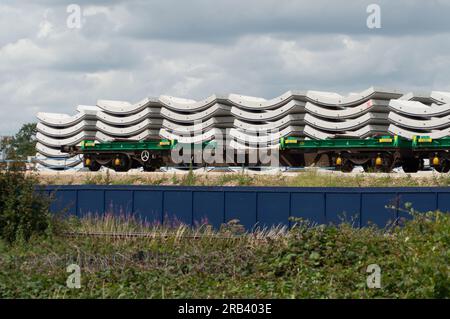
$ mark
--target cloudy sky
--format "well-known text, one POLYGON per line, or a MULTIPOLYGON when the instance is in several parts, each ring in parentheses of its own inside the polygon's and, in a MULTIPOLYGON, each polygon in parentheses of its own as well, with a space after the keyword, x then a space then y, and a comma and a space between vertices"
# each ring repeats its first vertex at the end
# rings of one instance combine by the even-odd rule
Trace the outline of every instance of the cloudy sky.
POLYGON ((450 90, 450 0, 332 1, 245 0, 201 1, 163 0, 159 1, 139 0, 134 1, 40 0, 30 1, 0 0, 0 93, 2 100, 0 107, 0 135, 14 134, 25 122, 35 121, 35 112, 42 111, 73 114, 77 105, 94 105, 97 99, 114 99, 135 102, 149 96, 164 94, 196 99, 206 97, 214 93, 235 93, 271 98, 279 95, 290 89, 334 91, 344 94, 376 86, 409 91, 450 90), (381 10, 381 29, 367 28, 367 5, 377 3, 381 10), (82 16, 80 28, 74 28, 74 11, 67 8, 71 4, 77 4, 82 16))

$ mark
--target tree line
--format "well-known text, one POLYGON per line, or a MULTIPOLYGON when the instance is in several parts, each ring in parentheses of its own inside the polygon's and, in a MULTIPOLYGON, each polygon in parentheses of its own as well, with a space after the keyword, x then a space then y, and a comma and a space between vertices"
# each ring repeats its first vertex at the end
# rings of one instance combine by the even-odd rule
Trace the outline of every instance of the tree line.
POLYGON ((34 156, 36 153, 36 134, 37 132, 36 127, 36 123, 28 123, 23 125, 19 131, 15 135, 11 137, 2 137, 0 141, 0 150, 3 155, 4 159, 9 160, 26 160, 28 156, 34 156))

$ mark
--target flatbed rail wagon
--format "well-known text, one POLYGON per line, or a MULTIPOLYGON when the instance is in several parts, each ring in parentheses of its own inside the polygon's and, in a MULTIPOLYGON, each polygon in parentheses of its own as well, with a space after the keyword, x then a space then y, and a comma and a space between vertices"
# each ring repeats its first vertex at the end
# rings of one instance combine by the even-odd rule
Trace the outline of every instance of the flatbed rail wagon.
MULTIPOLYGON (((405 172, 412 173, 424 169, 424 163, 426 159, 436 171, 445 173, 450 171, 450 137, 438 139, 433 139, 427 136, 415 136, 410 140, 396 135, 394 136, 382 136, 363 139, 343 139, 307 140, 302 138, 292 137, 280 138, 279 143, 279 154, 281 166, 322 166, 333 167, 344 172, 351 172, 355 166, 362 166, 366 172, 390 172, 393 168, 402 167, 405 172)), ((171 158, 171 151, 178 144, 176 140, 162 139, 158 140, 97 142, 92 140, 86 140, 77 146, 62 146, 60 151, 74 155, 82 154, 84 166, 93 171, 97 171, 103 166, 111 168, 117 171, 128 171, 129 169, 141 167, 146 171, 153 171, 163 166, 173 165, 171 158)), ((213 142, 203 142, 200 147, 205 148, 213 142)), ((188 166, 194 163, 183 163, 188 166)), ((235 162, 230 165, 239 165, 235 162)))

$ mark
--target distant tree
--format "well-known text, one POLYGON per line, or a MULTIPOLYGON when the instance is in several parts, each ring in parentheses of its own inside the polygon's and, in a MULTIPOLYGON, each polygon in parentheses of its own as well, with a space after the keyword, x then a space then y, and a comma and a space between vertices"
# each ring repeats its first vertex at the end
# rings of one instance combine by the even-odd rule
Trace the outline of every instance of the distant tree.
POLYGON ((7 155, 10 153, 11 149, 12 136, 4 136, 0 137, 0 147, 1 159, 6 159, 10 156, 7 155))
POLYGON ((9 145, 6 145, 6 155, 7 159, 14 159, 25 160, 28 156, 32 156, 36 154, 36 123, 28 123, 23 125, 17 134, 10 140, 9 145))

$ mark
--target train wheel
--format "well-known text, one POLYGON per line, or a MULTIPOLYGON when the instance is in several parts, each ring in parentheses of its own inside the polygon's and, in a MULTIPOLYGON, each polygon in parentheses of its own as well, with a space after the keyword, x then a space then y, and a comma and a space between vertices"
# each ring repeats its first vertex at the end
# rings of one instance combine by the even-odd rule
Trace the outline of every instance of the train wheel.
POLYGON ((364 172, 369 173, 373 173, 374 171, 373 167, 372 166, 370 161, 368 162, 363 164, 362 166, 364 170, 364 172))
POLYGON ((392 171, 393 165, 393 157, 388 154, 378 154, 377 157, 372 160, 372 168, 374 172, 378 172, 389 173, 392 171))
POLYGON ((157 169, 156 168, 150 165, 144 165, 143 168, 144 171, 147 172, 153 172, 157 169))
POLYGON ((351 161, 347 159, 343 159, 342 165, 341 165, 338 167, 341 171, 342 172, 348 173, 353 171, 354 167, 354 165, 351 161))
POLYGON ((392 156, 388 154, 378 154, 376 157, 370 160, 362 165, 365 172, 370 173, 375 173, 380 172, 387 173, 391 172, 393 167, 394 162, 392 156))
POLYGON ((91 165, 88 166, 88 167, 90 171, 94 171, 95 172, 100 170, 101 166, 97 161, 93 160, 91 164, 91 165))
POLYGON ((403 161, 402 166, 404 172, 407 173, 415 173, 423 167, 423 160, 418 158, 411 158, 403 161))
POLYGON ((433 167, 437 172, 442 173, 448 173, 450 170, 450 161, 448 160, 442 160, 440 164, 438 165, 434 165, 433 167))
POLYGON ((113 159, 112 164, 115 171, 120 172, 124 172, 128 171, 131 167, 131 160, 129 156, 124 154, 117 154, 113 159))
POLYGON ((84 158, 84 167, 86 167, 91 171, 97 171, 101 168, 101 164, 100 164, 93 158, 89 156, 88 156, 84 158))
POLYGON ((382 167, 377 167, 376 170, 376 172, 388 173, 392 172, 392 166, 380 166, 382 167))

